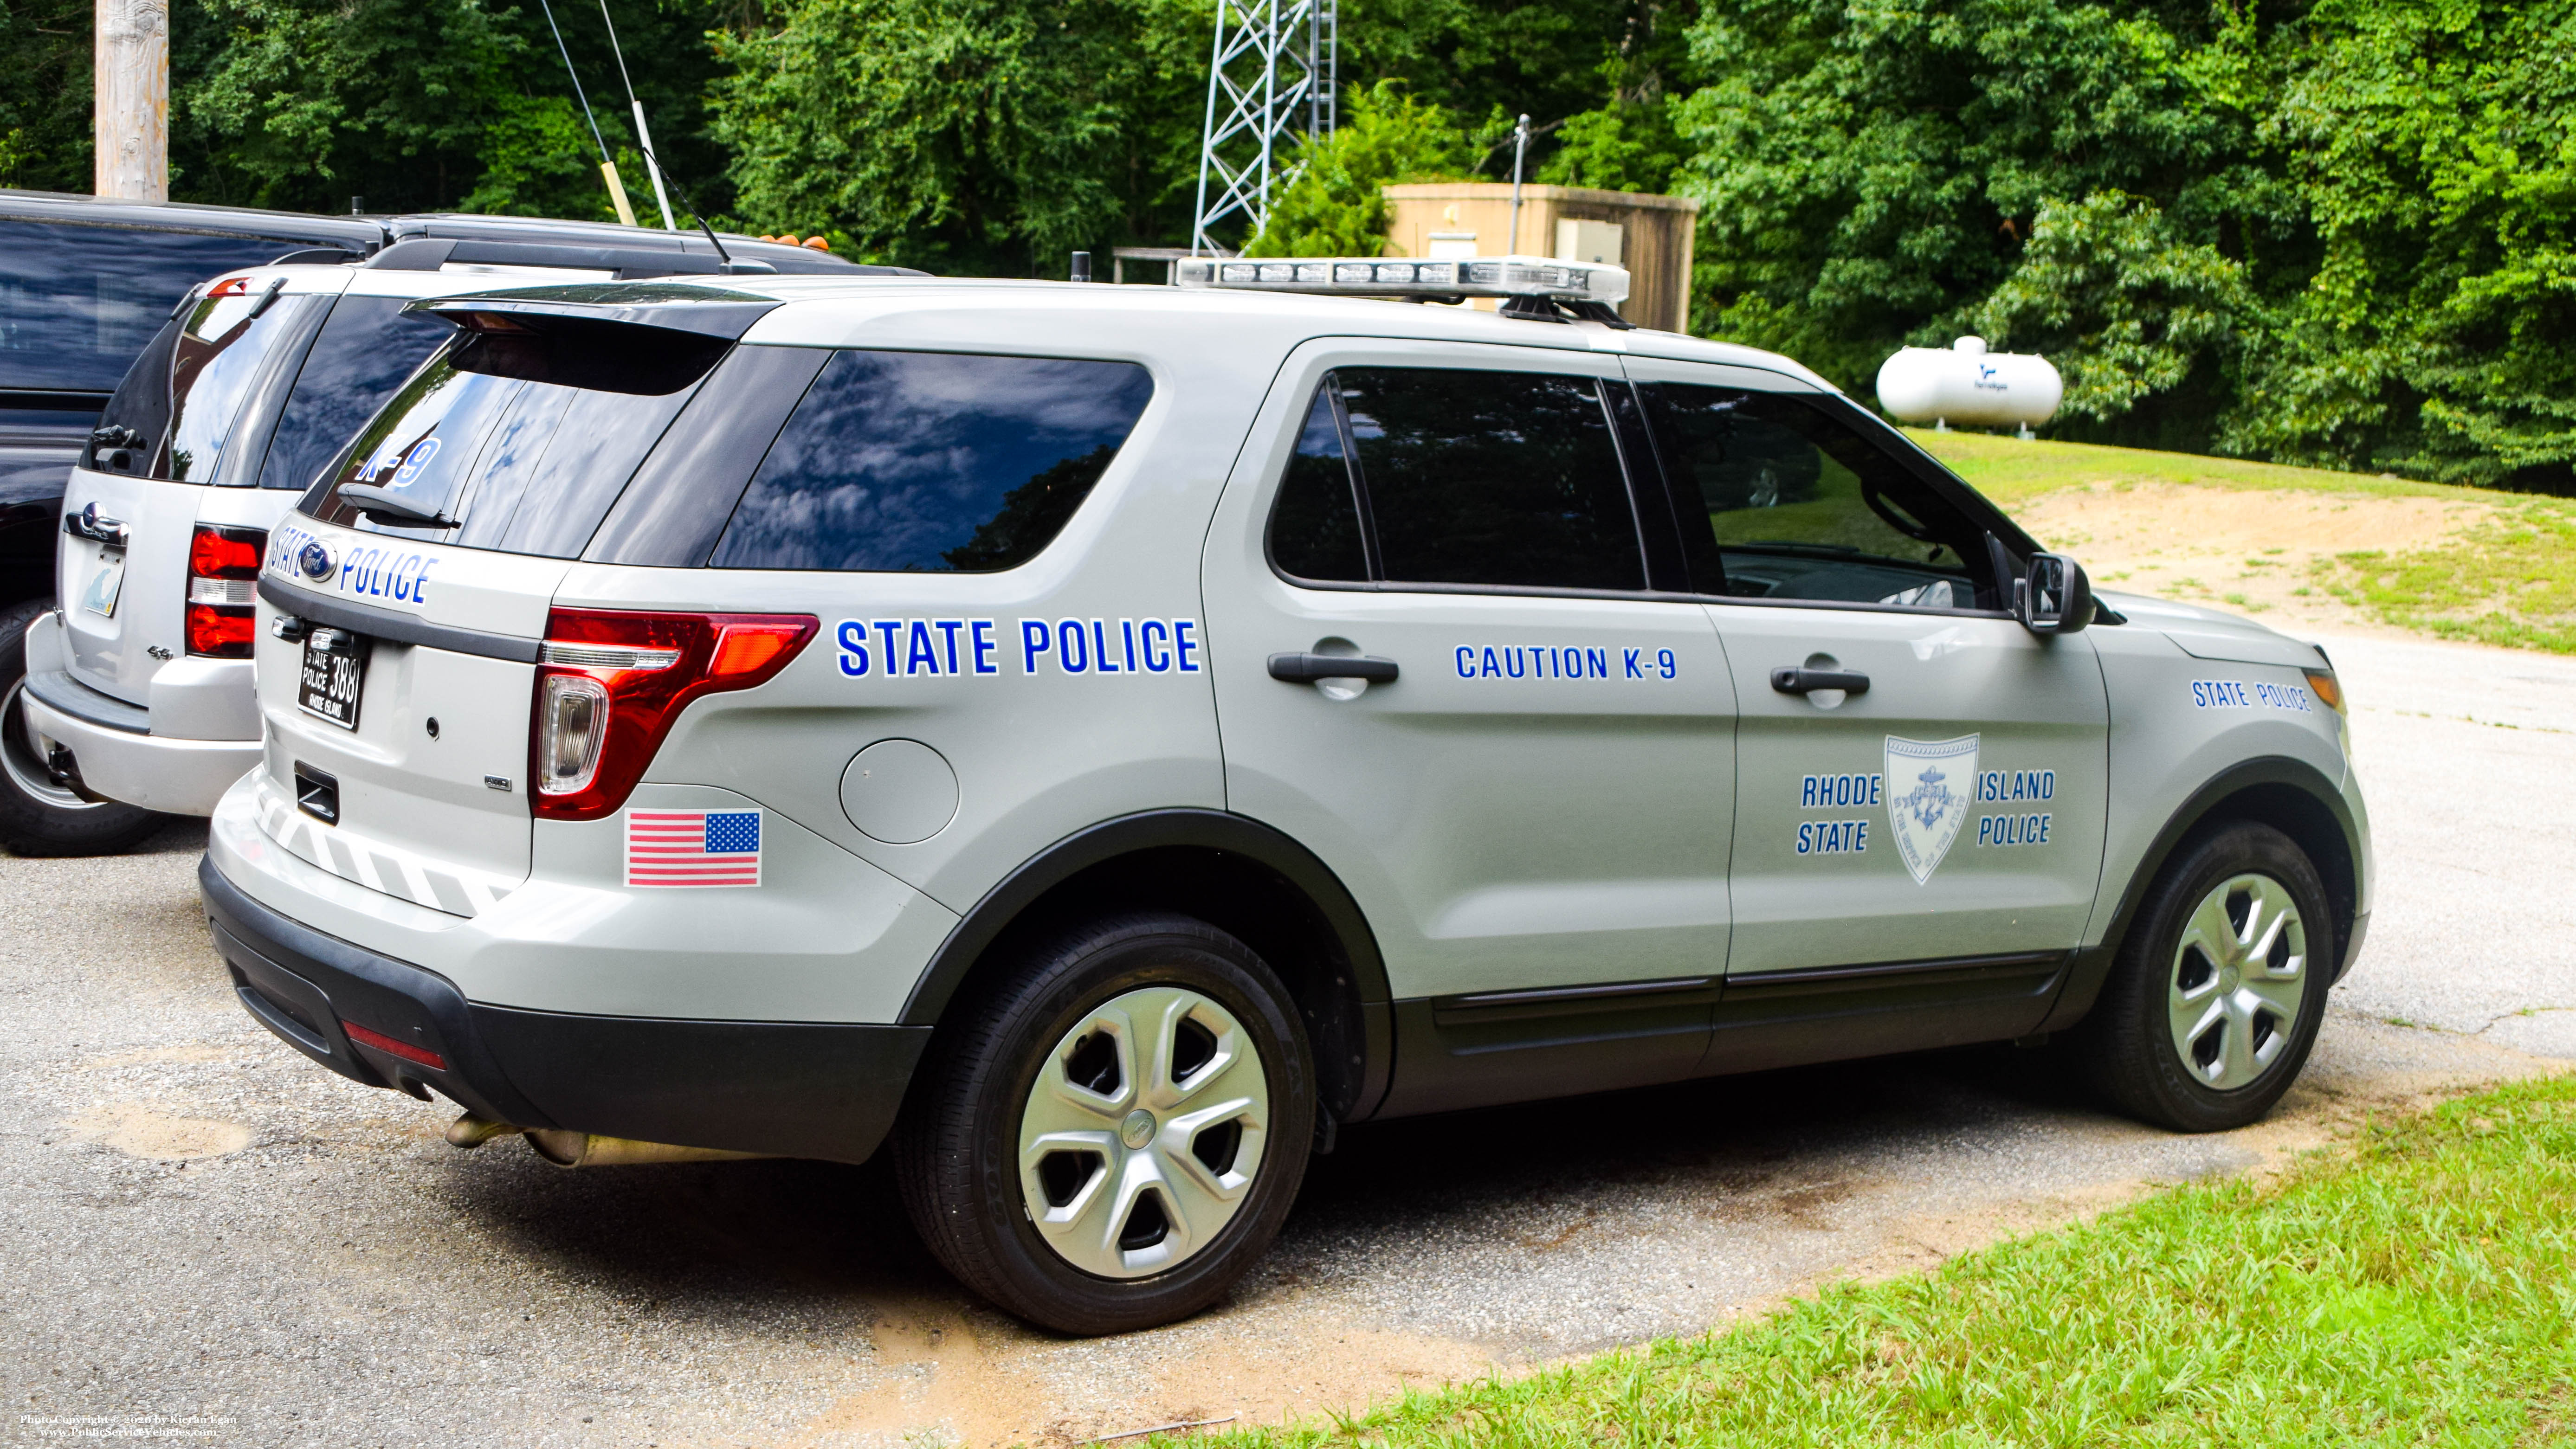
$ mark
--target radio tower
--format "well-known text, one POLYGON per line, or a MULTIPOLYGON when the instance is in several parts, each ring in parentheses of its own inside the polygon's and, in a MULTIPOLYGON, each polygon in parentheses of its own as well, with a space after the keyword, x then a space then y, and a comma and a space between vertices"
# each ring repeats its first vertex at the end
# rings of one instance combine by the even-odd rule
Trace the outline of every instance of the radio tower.
POLYGON ((1297 139, 1324 137, 1336 127, 1338 0, 1218 0, 1191 247, 1192 254, 1226 253, 1213 234, 1218 225, 1240 215, 1252 235, 1265 225, 1275 192, 1293 182, 1297 167, 1287 156, 1297 139))

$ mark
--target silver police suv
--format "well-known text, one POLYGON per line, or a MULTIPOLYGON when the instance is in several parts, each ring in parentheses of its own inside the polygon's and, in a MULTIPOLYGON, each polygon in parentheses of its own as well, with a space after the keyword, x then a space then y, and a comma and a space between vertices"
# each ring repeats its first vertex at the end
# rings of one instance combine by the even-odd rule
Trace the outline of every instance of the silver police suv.
POLYGON ((1014 1314, 1074 1333, 1139 1328, 1209 1305, 1272 1241, 1313 1153, 1349 1123, 1877 1054, 2055 1035, 2127 1111, 2183 1131, 2254 1121, 2298 1073, 2367 922, 2370 854, 2335 675, 2319 649, 2215 612, 2105 594, 1912 444, 1791 360, 1621 324, 1616 269, 1502 258, 1445 264, 1196 262, 1173 288, 817 276, 554 287, 416 302, 455 329, 269 534, 255 586, 262 762, 218 803, 201 884, 243 1006, 296 1048, 353 1080, 461 1103, 460 1146, 515 1132, 567 1165, 758 1154, 863 1161, 888 1142, 913 1222, 956 1276, 1014 1314), (1384 294, 1499 299, 1499 310, 1390 304, 1384 294))

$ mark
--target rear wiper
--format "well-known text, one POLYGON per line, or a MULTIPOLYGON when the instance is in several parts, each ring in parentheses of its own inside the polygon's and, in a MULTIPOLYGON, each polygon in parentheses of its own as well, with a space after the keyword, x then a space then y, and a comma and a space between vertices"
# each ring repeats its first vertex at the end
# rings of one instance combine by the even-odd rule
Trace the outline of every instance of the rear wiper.
POLYGON ((361 514, 377 522, 399 526, 450 529, 458 527, 458 521, 433 511, 424 510, 407 501, 391 490, 375 485, 351 484, 340 487, 339 500, 356 507, 361 514))

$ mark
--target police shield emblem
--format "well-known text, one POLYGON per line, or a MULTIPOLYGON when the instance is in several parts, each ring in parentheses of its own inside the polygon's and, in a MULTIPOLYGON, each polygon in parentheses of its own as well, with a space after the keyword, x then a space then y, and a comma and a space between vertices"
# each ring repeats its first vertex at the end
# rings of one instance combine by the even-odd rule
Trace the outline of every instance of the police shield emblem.
POLYGON ((1918 885, 1927 881, 1957 837, 1969 812, 1981 737, 1972 735, 1944 741, 1928 742, 1886 737, 1884 759, 1886 798, 1897 849, 1918 885))

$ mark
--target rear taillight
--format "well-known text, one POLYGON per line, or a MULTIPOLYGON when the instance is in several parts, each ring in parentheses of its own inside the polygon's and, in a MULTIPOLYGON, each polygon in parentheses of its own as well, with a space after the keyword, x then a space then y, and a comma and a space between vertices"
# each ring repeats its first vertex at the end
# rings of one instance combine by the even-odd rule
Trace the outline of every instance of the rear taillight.
POLYGON ((257 577, 267 536, 263 530, 199 524, 194 530, 189 557, 187 606, 185 622, 187 652, 193 656, 246 659, 252 655, 257 577))
POLYGON ((531 808, 543 819, 601 819, 620 808, 685 705, 703 694, 756 687, 782 671, 820 627, 813 616, 702 614, 559 609, 551 612, 540 654, 531 736, 531 808))

